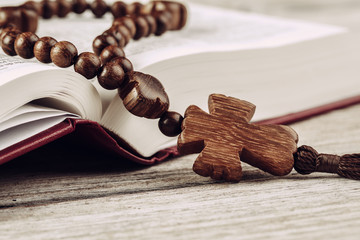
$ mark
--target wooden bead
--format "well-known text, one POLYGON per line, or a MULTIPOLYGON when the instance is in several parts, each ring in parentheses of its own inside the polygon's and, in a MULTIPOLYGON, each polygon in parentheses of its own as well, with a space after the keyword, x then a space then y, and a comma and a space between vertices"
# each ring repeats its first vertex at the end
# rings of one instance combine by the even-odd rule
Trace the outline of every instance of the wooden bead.
POLYGON ((187 19, 187 11, 186 7, 182 4, 178 2, 168 1, 154 1, 154 4, 157 5, 164 5, 165 9, 171 13, 171 17, 170 21, 171 25, 169 30, 179 30, 185 26, 187 19))
POLYGON ((18 34, 22 33, 15 27, 13 26, 3 26, 5 27, 1 28, 0 39, 0 44, 1 46, 2 39, 6 34, 6 33, 10 31, 15 31, 20 33, 18 34))
POLYGON ((14 48, 14 45, 16 38, 21 32, 19 31, 13 30, 15 31, 6 31, 1 40, 1 46, 3 50, 7 55, 14 56, 16 55, 16 52, 14 48))
POLYGON ((136 28, 136 32, 134 36, 133 37, 134 40, 137 40, 141 38, 142 37, 148 36, 149 32, 149 27, 148 23, 145 19, 145 18, 141 16, 136 16, 138 17, 134 17, 134 21, 136 28))
POLYGON ((156 21, 156 19, 151 15, 145 15, 143 16, 146 21, 147 21, 149 28, 148 34, 144 37, 146 37, 150 35, 155 33, 157 28, 156 21))
POLYGON ((43 7, 42 13, 42 17, 45 19, 49 19, 53 16, 57 14, 58 8, 58 3, 54 1, 48 0, 43 0, 42 3, 42 9, 43 7))
POLYGON ((43 63, 51 63, 51 57, 50 55, 51 49, 57 42, 54 38, 50 37, 42 37, 35 43, 34 48, 34 55, 38 61, 42 62, 43 63))
POLYGON ((23 58, 28 59, 32 58, 34 57, 34 53, 33 49, 35 44, 39 39, 38 36, 31 32, 26 32, 19 34, 16 39, 14 44, 14 48, 17 54, 23 58))
POLYGON ((111 27, 111 28, 107 30, 102 34, 105 35, 109 35, 113 36, 116 40, 119 46, 122 48, 126 45, 126 40, 125 38, 119 30, 115 27, 111 27))
POLYGON ((127 4, 121 1, 115 1, 117 2, 113 3, 110 9, 111 12, 115 20, 116 17, 117 18, 121 17, 126 16, 127 12, 127 4))
POLYGON ((107 62, 103 67, 101 71, 98 75, 98 81, 101 86, 106 89, 111 90, 115 89, 120 87, 123 82, 125 77, 125 73, 121 66, 120 65, 113 62, 107 62))
POLYGON ((53 63, 58 66, 64 68, 71 66, 75 61, 78 53, 76 47, 71 43, 67 41, 60 41, 53 46, 50 53, 50 56, 53 63))
POLYGON ((164 113, 159 120, 158 125, 159 128, 162 133, 167 136, 172 137, 176 136, 181 133, 181 126, 183 119, 183 118, 179 113, 175 112, 168 112, 168 111, 164 113))
POLYGON ((72 3, 72 11, 77 14, 81 14, 87 10, 88 9, 88 5, 86 0, 73 0, 72 3))
POLYGON ((136 31, 136 27, 133 18, 132 18, 128 16, 123 16, 125 17, 118 18, 114 20, 113 25, 124 25, 130 32, 131 38, 135 35, 136 31))
POLYGON ((19 7, 3 7, 1 8, 0 9, 0 26, 6 25, 9 23, 13 24, 17 29, 23 32, 29 31, 34 32, 36 31, 38 23, 38 17, 37 13, 33 10, 23 8, 19 7))
POLYGON ((120 65, 123 69, 125 73, 128 73, 133 71, 133 66, 131 62, 127 58, 123 57, 117 57, 113 59, 110 61, 120 65))
POLYGON ((72 11, 72 7, 73 7, 71 2, 67 0, 57 0, 58 4, 58 7, 57 16, 61 18, 67 17, 65 16, 72 11))
POLYGON ((90 79, 94 78, 98 74, 99 70, 101 67, 101 62, 98 56, 97 57, 94 53, 88 52, 82 52, 78 57, 75 62, 74 66, 74 70, 85 77, 85 78, 90 79))
POLYGON ((113 36, 109 35, 99 35, 94 39, 93 44, 92 43, 94 53, 98 56, 99 56, 102 50, 106 47, 110 45, 112 45, 117 46, 118 44, 116 40, 113 36))
POLYGON ((167 31, 170 30, 171 26, 170 24, 171 18, 171 13, 167 11, 163 11, 161 12, 157 12, 154 16, 154 17, 156 20, 157 30, 156 28, 155 34, 156 36, 160 36, 161 35, 167 31))
POLYGON ((94 14, 96 18, 100 18, 108 11, 108 7, 105 1, 101 0, 95 0, 90 4, 90 8, 93 13, 94 14))
POLYGON ((38 25, 38 15, 34 10, 22 9, 21 10, 21 19, 22 23, 20 27, 19 28, 20 31, 25 32, 30 32, 35 33, 37 29, 38 25))
POLYGON ((21 13, 21 9, 18 7, 1 7, 0 10, 0 26, 4 26, 9 23, 13 24, 16 28, 17 27, 19 31, 22 24, 21 13))
POLYGON ((111 60, 116 57, 125 57, 125 54, 122 48, 115 46, 110 45, 103 49, 100 55, 100 59, 102 64, 104 65, 111 60))
POLYGON ((36 12, 38 16, 42 16, 43 12, 43 8, 41 3, 36 1, 28 1, 21 5, 22 8, 32 10, 36 12))
POLYGON ((143 4, 139 2, 134 2, 128 5, 127 6, 127 14, 130 15, 139 15, 141 12, 141 10, 143 6, 143 4))
POLYGON ((124 83, 119 89, 119 94, 123 101, 124 106, 126 107, 128 111, 137 116, 142 117, 153 119, 161 117, 163 113, 167 111, 169 106, 169 100, 164 88, 158 79, 150 75, 139 72, 134 71, 127 74, 126 75, 124 83))
POLYGON ((116 29, 121 33, 124 38, 125 42, 125 45, 127 45, 131 39, 131 33, 127 27, 123 25, 120 25, 116 26, 116 29))

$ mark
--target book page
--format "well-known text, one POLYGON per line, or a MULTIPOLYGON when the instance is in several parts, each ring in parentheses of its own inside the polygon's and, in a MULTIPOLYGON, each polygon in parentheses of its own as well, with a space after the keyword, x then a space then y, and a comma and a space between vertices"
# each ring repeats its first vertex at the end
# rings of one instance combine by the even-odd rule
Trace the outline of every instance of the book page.
POLYGON ((195 4, 189 4, 189 19, 188 23, 184 29, 180 31, 168 32, 160 37, 152 37, 143 39, 139 42, 132 42, 126 49, 126 53, 130 56, 133 63, 136 68, 141 69, 147 66, 160 61, 180 56, 205 52, 228 51, 277 47, 340 33, 345 32, 345 28, 321 24, 311 23, 299 20, 287 19, 276 17, 267 16, 259 14, 228 10, 195 4))
POLYGON ((79 116, 74 114, 55 109, 37 105, 33 104, 27 104, 20 107, 6 115, 0 118, 0 139, 6 139, 6 141, 0 141, 0 151, 16 143, 34 135, 35 134, 45 130, 63 121, 67 118, 79 118, 79 116))

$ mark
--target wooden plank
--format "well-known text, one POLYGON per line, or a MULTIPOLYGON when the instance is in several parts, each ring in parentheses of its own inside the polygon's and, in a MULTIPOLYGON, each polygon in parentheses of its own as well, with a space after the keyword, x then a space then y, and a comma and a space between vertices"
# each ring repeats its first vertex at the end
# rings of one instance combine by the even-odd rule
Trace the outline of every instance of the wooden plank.
MULTIPOLYGON (((240 236, 244 239, 303 239, 307 238, 324 239, 352 239, 360 233, 359 182, 327 174, 318 174, 303 176, 293 172, 285 177, 275 177, 248 166, 244 166, 244 181, 236 184, 232 184, 215 181, 195 175, 191 169, 192 163, 196 156, 190 155, 152 167, 140 168, 129 165, 116 164, 112 161, 104 161, 107 166, 101 168, 101 162, 90 162, 91 166, 82 171, 70 161, 63 165, 55 162, 55 167, 50 164, 39 169, 22 169, 17 166, 1 172, 0 199, 2 207, 0 211, 0 230, 4 239, 58 239, 65 238, 88 239, 118 238, 139 239, 168 239, 211 238, 234 239, 240 236), (57 170, 56 164, 61 167, 57 170)), ((302 143, 310 144, 323 151, 339 153, 357 151, 360 145, 360 130, 357 117, 360 112, 360 105, 352 107, 292 125, 298 132, 302 143)))

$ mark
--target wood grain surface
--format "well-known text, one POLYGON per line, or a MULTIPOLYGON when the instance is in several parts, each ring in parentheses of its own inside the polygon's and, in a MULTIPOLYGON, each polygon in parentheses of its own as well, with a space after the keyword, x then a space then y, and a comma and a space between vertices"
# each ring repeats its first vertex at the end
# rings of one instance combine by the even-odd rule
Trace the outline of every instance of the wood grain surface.
MULTIPOLYGON (((335 175, 320 173, 303 176, 293 171, 290 175, 283 177, 272 176, 245 164, 243 166, 243 181, 235 184, 212 180, 196 175, 191 168, 196 156, 191 155, 171 160, 153 167, 139 167, 129 163, 123 163, 111 156, 86 150, 86 154, 69 146, 68 152, 58 151, 55 143, 29 154, 0 168, 0 239, 159 239, 342 239, 358 239, 360 232, 360 182, 339 177, 335 175)), ((299 145, 307 144, 322 152, 342 154, 347 153, 360 152, 360 104, 352 107, 340 110, 291 125, 299 133, 299 145)), ((355 1, 344 1, 347 5, 336 7, 326 1, 320 1, 324 6, 313 6, 312 1, 295 1, 304 7, 290 8, 290 1, 267 1, 255 0, 243 2, 258 6, 270 2, 274 3, 270 9, 257 8, 266 12, 284 16, 295 16, 299 18, 318 20, 322 22, 345 25, 356 31, 360 30, 359 18, 360 14, 355 1)), ((219 5, 221 1, 209 1, 219 5)))

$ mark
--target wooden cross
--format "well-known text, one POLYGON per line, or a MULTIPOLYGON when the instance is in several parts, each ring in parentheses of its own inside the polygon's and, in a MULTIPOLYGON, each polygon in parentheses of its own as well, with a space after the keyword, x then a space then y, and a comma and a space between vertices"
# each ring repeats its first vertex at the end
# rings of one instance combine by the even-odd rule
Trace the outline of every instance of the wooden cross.
POLYGON ((182 154, 200 153, 193 166, 193 170, 198 174, 204 176, 210 176, 214 179, 238 182, 242 176, 242 170, 240 160, 274 175, 286 175, 292 170, 294 162, 293 155, 297 149, 298 136, 294 130, 287 126, 279 125, 261 125, 249 123, 255 111, 255 106, 249 102, 218 94, 211 94, 208 102, 210 114, 205 112, 196 106, 189 106, 185 113, 185 118, 182 124, 182 132, 178 139, 178 149, 182 154))

